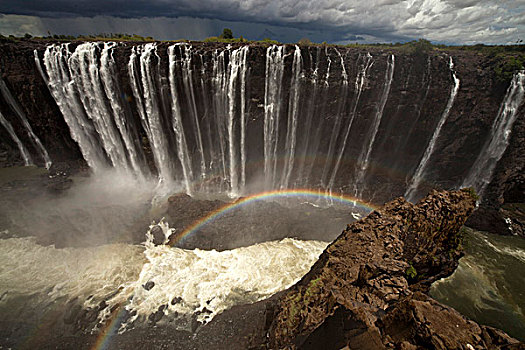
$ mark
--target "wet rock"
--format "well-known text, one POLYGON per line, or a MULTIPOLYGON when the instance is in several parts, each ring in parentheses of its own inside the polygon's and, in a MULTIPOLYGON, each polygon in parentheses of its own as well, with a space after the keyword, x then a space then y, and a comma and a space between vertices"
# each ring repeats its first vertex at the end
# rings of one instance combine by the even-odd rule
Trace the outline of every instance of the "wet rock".
POLYGON ((165 239, 164 232, 163 232, 161 227, 157 225, 153 227, 150 232, 152 234, 153 238, 153 244, 156 245, 160 245, 164 243, 165 239))
POLYGON ((149 315, 148 320, 152 323, 156 323, 158 322, 162 319, 164 315, 164 311, 160 309, 160 306, 159 309, 155 312, 149 315))
POLYGON ((171 305, 175 305, 180 303, 184 300, 180 297, 174 297, 171 301, 171 305))
POLYGON ((142 287, 146 290, 148 291, 152 289, 155 285, 156 284, 152 281, 149 281, 145 283, 142 287))
POLYGON ((491 207, 481 207, 476 210, 467 221, 466 225, 480 231, 483 231, 505 235, 513 235, 525 237, 525 203, 508 203, 499 208, 491 207))
POLYGON ((480 326, 462 316, 452 309, 438 303, 425 294, 431 283, 440 278, 450 275, 457 266, 460 255, 458 233, 467 218, 474 210, 475 200, 467 191, 433 191, 415 206, 401 198, 394 200, 362 220, 351 225, 325 250, 311 270, 301 281, 283 293, 276 304, 275 314, 272 318, 267 346, 271 348, 332 349, 379 349, 394 348, 401 349, 430 348, 437 349, 464 348, 468 343, 477 348, 498 348, 518 342, 502 332, 489 327, 480 326))

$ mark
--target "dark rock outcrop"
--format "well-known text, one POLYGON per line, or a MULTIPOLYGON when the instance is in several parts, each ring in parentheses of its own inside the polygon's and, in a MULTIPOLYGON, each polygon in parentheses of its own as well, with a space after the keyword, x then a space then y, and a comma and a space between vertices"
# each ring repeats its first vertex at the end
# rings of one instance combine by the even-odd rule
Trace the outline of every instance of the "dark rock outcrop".
MULTIPOLYGON (((177 194, 169 197, 166 211, 164 218, 175 231, 169 241, 184 249, 215 249, 220 251, 288 237, 295 237, 301 239, 330 241, 336 237, 336 233, 341 231, 347 223, 355 221, 348 209, 342 210, 331 207, 327 208, 319 208, 307 203, 290 202, 256 201, 246 204, 242 204, 243 198, 239 198, 236 203, 242 201, 238 207, 231 203, 215 200, 196 199, 184 194, 177 194), (183 241, 177 239, 197 222, 219 211, 223 208, 230 208, 200 227, 194 228, 193 234, 187 235, 183 241)), ((360 208, 354 208, 352 212, 366 214, 360 208)))
POLYGON ((324 252, 308 274, 279 298, 268 335, 268 348, 335 349, 380 349, 384 348, 411 349, 427 348, 434 349, 467 349, 504 348, 518 342, 502 332, 492 328, 478 325, 462 316, 453 309, 440 304, 424 294, 435 280, 450 275, 457 266, 458 260, 461 255, 459 233, 461 227, 474 209, 475 200, 467 190, 446 192, 432 192, 415 206, 401 198, 394 200, 364 219, 349 226, 324 252))

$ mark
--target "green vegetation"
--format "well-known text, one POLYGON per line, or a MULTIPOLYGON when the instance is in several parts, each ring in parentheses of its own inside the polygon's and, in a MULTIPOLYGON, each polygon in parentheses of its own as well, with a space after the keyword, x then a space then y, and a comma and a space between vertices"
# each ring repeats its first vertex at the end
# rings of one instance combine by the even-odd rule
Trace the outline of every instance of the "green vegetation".
POLYGON ((496 59, 498 63, 494 69, 495 74, 495 78, 497 82, 504 83, 510 81, 516 71, 523 70, 525 66, 525 54, 521 53, 523 54, 511 55, 500 54, 496 55, 496 59))
POLYGON ((472 198, 477 201, 480 199, 480 198, 476 192, 474 188, 470 187, 466 188, 462 188, 461 191, 468 193, 470 196, 472 198))
POLYGON ((415 280, 417 276, 417 272, 415 268, 414 268, 412 264, 410 264, 410 265, 407 269, 405 273, 409 280, 415 280))
POLYGON ((235 38, 231 29, 227 28, 224 28, 222 34, 217 37, 215 36, 204 39, 204 42, 212 42, 233 43, 239 43, 250 42, 241 36, 239 38, 235 38))
POLYGON ((224 28, 223 31, 223 32, 220 36, 220 38, 225 39, 234 39, 232 30, 228 28, 224 28))
POLYGON ((139 35, 133 34, 109 33, 102 33, 94 35, 80 35, 76 36, 70 35, 61 35, 55 34, 51 35, 48 31, 48 36, 40 37, 33 37, 31 34, 27 33, 22 37, 16 37, 12 35, 6 37, 0 34, 0 40, 10 40, 14 41, 21 40, 47 40, 70 41, 78 40, 81 41, 148 41, 155 41, 154 37, 143 37, 139 35))
MULTIPOLYGON (((442 44, 433 44, 428 40, 422 38, 404 43, 388 43, 362 44, 356 43, 345 45, 343 47, 363 48, 390 49, 414 55, 426 55, 434 53, 439 55, 439 52, 444 50, 449 51, 454 50, 476 52, 485 55, 492 61, 491 65, 494 72, 494 81, 498 84, 504 84, 508 83, 516 72, 525 68, 525 44, 521 43, 513 45, 488 45, 482 44, 449 46, 442 44)), ((0 34, 0 41, 41 40, 73 41, 77 40, 82 41, 131 41, 140 42, 157 41, 151 36, 145 37, 134 34, 110 33, 103 33, 95 35, 81 35, 77 36, 52 34, 48 32, 48 36, 40 37, 34 37, 30 34, 26 33, 23 37, 17 37, 10 35, 7 37, 0 34)), ((202 41, 207 42, 234 43, 257 43, 271 45, 277 45, 281 43, 279 41, 268 38, 258 41, 245 40, 242 36, 235 38, 230 28, 224 28, 220 35, 207 38, 202 41)), ((303 46, 318 46, 325 47, 332 46, 337 47, 338 45, 325 43, 327 42, 315 43, 307 38, 301 38, 296 44, 303 46)), ((188 41, 186 40, 175 40, 178 41, 188 41)))

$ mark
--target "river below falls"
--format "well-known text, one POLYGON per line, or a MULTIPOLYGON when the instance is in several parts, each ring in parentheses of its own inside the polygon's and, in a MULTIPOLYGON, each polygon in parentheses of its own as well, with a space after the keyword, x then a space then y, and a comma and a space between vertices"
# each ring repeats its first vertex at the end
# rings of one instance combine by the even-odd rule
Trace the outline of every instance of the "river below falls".
MULTIPOLYGON (((9 347, 30 344, 34 335, 50 329, 74 316, 74 308, 93 310, 93 327, 82 331, 96 333, 118 320, 114 332, 134 332, 137 325, 171 323, 176 330, 193 331, 195 322, 205 324, 225 310, 235 305, 250 303, 266 298, 296 283, 310 268, 327 245, 340 231, 323 240, 304 240, 291 231, 288 237, 220 251, 199 249, 189 249, 153 244, 153 229, 160 230, 166 241, 172 232, 168 223, 158 220, 150 226, 142 224, 160 212, 167 196, 159 194, 158 184, 152 183, 137 184, 111 174, 99 181, 82 178, 75 179, 75 185, 61 196, 44 194, 38 186, 41 176, 48 176, 33 168, 20 168, 0 171, 0 185, 4 194, 0 202, 0 312, 2 316, 0 345, 9 347), (139 230, 142 244, 126 239, 126 232, 139 230), (113 311, 118 309, 117 318, 113 311)), ((480 323, 497 327, 520 339, 525 339, 525 274, 525 241, 516 237, 503 237, 466 229, 464 242, 466 255, 453 275, 434 284, 431 290, 432 296, 480 323)), ((346 211, 348 223, 359 216, 349 207, 346 211)), ((314 204, 307 212, 313 213, 309 220, 316 220, 314 204)), ((47 336, 39 334, 41 340, 47 336)))

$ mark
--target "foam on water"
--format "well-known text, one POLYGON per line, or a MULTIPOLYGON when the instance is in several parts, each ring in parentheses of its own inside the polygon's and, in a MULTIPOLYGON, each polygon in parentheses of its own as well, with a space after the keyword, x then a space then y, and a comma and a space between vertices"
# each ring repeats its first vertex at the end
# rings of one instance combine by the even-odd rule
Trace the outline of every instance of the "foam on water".
MULTIPOLYGON (((87 307, 94 307, 104 299, 109 306, 99 313, 99 322, 106 323, 110 317, 109 309, 118 304, 135 315, 127 323, 145 319, 165 304, 164 314, 177 317, 179 326, 183 328, 189 327, 192 315, 198 314, 197 321, 209 322, 214 316, 235 305, 256 302, 294 284, 309 270, 328 243, 317 241, 302 241, 290 238, 226 251, 185 250, 164 245, 155 246, 152 242, 152 235, 149 231, 144 245, 113 244, 94 247, 57 249, 53 246, 42 246, 36 243, 35 237, 0 239, 0 302, 7 308, 10 300, 17 297, 29 297, 36 305, 47 305, 52 302, 64 302, 77 298, 87 307), (154 282, 154 287, 146 291, 144 284, 154 282)), ((162 221, 159 225, 167 238, 173 231, 162 221)))
POLYGON ((99 301, 119 288, 131 283, 137 279, 145 260, 141 247, 132 245, 116 244, 85 248, 73 248, 57 249, 53 246, 42 246, 36 243, 35 237, 15 238, 0 239, 0 295, 5 295, 0 303, 7 303, 14 298, 19 297, 33 296, 36 303, 40 301, 48 303, 64 298, 71 299, 78 296, 80 300, 87 300, 89 296, 93 296, 85 306, 89 306, 93 303, 99 301))
MULTIPOLYGON (((136 315, 132 321, 142 315, 148 315, 155 312, 163 305, 167 306, 164 310, 164 314, 179 314, 183 318, 199 313, 197 320, 203 323, 211 320, 214 316, 235 305, 255 302, 263 299, 294 284, 307 272, 327 245, 327 242, 313 241, 302 241, 290 238, 286 238, 280 241, 273 241, 225 251, 188 250, 170 247, 166 245, 154 246, 150 240, 146 243, 145 256, 148 262, 144 265, 137 281, 110 300, 110 304, 124 303, 133 296, 125 308, 131 312, 136 311, 136 315), (152 289, 146 290, 143 286, 150 281, 156 283, 152 289)), ((163 229, 166 239, 172 233, 168 225, 161 222, 159 226, 163 229)))

